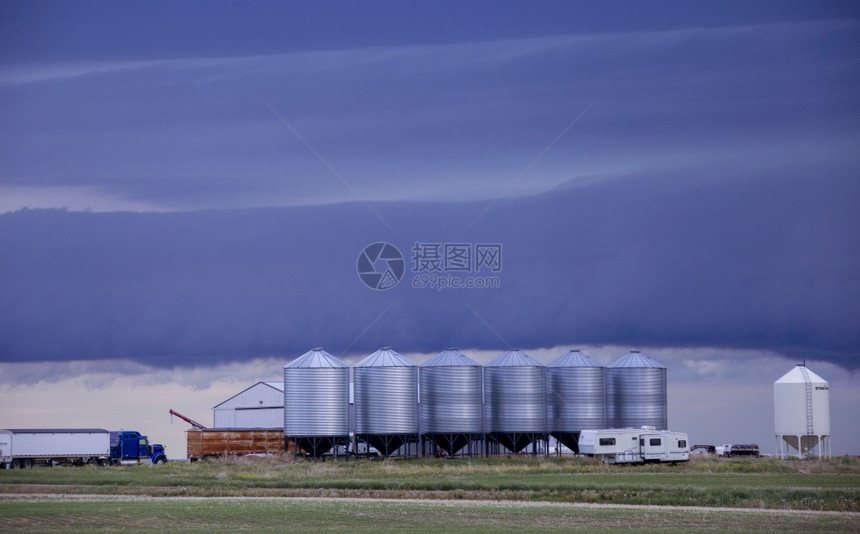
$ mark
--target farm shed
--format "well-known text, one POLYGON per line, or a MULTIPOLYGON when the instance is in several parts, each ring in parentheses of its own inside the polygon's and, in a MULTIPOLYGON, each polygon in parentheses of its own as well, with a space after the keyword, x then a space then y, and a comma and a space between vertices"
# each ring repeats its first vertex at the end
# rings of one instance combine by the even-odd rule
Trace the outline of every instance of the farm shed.
POLYGON ((252 428, 283 429, 284 419, 284 387, 282 382, 258 382, 253 385, 222 402, 214 407, 214 428, 252 428))

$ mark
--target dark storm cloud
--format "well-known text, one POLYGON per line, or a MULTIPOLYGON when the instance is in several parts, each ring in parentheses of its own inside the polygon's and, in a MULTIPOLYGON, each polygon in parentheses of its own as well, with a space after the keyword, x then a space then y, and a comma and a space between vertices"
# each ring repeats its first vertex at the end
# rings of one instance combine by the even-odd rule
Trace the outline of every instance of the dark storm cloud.
POLYGON ((518 38, 579 33, 602 33, 762 24, 778 22, 857 18, 860 11, 853 3, 829 1, 807 2, 788 0, 775 5, 735 0, 714 3, 667 0, 651 6, 635 0, 592 1, 546 0, 538 3, 522 0, 495 1, 490 10, 485 3, 443 0, 427 3, 369 0, 359 3, 348 0, 331 0, 324 2, 284 2, 276 0, 257 0, 252 6, 232 0, 219 1, 215 10, 211 2, 154 0, 141 5, 98 0, 80 0, 73 4, 55 0, 33 0, 25 2, 6 2, 0 6, 0 61, 42 60, 40 61, 242 56, 359 47, 474 42, 514 37, 518 38))
POLYGON ((153 214, 98 214, 29 210, 0 215, 0 356, 5 361, 87 360, 128 358, 168 367, 244 360, 264 356, 294 356, 320 344, 336 354, 368 352, 389 344, 404 352, 433 352, 448 346, 501 351, 507 344, 547 348, 570 343, 633 346, 700 346, 767 349, 793 357, 810 356, 856 370, 860 351, 860 247, 856 236, 858 189, 855 176, 837 169, 795 169, 791 172, 726 177, 719 173, 700 175, 631 176, 497 204, 467 232, 466 228, 486 203, 381 203, 374 207, 396 231, 389 230, 361 203, 315 207, 153 214), (395 243, 410 261, 413 242, 483 242, 504 244, 502 289, 436 291, 411 288, 411 272, 396 288, 378 293, 363 286, 354 270, 360 249, 376 240, 395 243))
POLYGON ((692 160, 704 167, 731 162, 741 169, 789 158, 857 163, 852 151, 858 124, 856 57, 860 28, 858 21, 821 21, 752 26, 577 35, 439 45, 397 46, 242 57, 66 64, 9 64, 0 69, 0 185, 28 187, 92 187, 114 197, 143 202, 160 209, 312 204, 356 199, 271 110, 283 117, 367 200, 493 198, 587 107, 584 118, 509 192, 513 195, 538 193, 578 176, 689 167, 692 160))

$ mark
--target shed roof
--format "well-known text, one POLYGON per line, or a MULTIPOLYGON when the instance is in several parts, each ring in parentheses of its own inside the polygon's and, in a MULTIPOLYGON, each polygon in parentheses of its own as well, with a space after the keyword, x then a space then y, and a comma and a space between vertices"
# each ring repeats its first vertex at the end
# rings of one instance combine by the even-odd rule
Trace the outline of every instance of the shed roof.
POLYGON ((239 396, 256 387, 262 385, 272 388, 282 393, 283 393, 284 389, 283 382, 267 382, 261 381, 252 385, 218 404, 213 407, 213 409, 217 408, 225 404, 239 396))

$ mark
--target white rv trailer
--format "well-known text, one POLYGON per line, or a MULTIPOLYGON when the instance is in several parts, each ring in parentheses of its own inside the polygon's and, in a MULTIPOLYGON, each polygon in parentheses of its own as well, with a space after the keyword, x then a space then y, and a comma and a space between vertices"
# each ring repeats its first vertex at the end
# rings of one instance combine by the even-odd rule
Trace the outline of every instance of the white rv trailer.
POLYGON ((578 443, 580 454, 601 456, 612 463, 651 463, 668 462, 675 463, 689 460, 688 434, 644 427, 640 429, 629 428, 623 429, 587 429, 581 431, 578 443))

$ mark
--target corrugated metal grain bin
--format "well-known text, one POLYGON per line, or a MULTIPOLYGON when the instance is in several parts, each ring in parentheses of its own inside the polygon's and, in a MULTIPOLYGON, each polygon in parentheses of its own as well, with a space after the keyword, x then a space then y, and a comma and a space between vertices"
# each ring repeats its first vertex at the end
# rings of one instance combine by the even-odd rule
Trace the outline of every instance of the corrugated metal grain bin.
POLYGON ((387 346, 375 352, 354 366, 355 434, 368 442, 385 455, 389 455, 405 443, 416 440, 419 429, 417 404, 418 400, 418 367, 387 346))
POLYGON ((318 348, 306 353, 284 367, 284 435, 296 443, 314 457, 320 456, 330 449, 347 441, 349 436, 349 366, 322 349, 318 348))
POLYGON ((519 350, 510 350, 487 364, 484 369, 485 415, 485 428, 491 438, 513 452, 519 452, 535 440, 543 439, 546 432, 546 404, 545 399, 546 367, 519 350))
POLYGON ((606 371, 606 391, 607 423, 612 428, 638 428, 642 426, 652 426, 659 430, 667 430, 667 368, 639 351, 632 351, 608 367, 606 371))
POLYGON ((578 453, 578 442, 579 434, 582 429, 601 429, 606 427, 605 401, 606 391, 605 367, 578 350, 572 350, 553 361, 547 367, 547 423, 550 434, 573 451, 578 453))
POLYGON ((454 454, 471 441, 481 439, 483 432, 483 413, 482 368, 478 363, 463 355, 456 349, 447 349, 421 366, 420 371, 421 423, 422 433, 450 455, 454 454))

